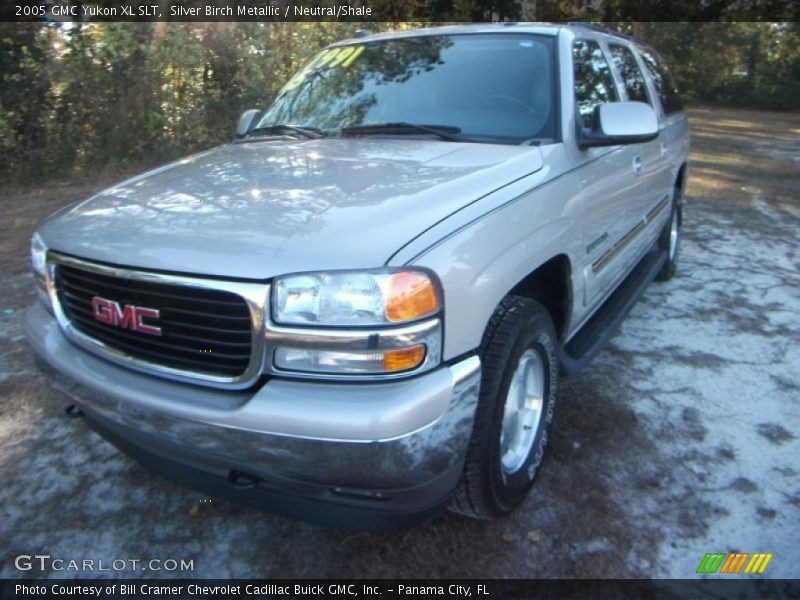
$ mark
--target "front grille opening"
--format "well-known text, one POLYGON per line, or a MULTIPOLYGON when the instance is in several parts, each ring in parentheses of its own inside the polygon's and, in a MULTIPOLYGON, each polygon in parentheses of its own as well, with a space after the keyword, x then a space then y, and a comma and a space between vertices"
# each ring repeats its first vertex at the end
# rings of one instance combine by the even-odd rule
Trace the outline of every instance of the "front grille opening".
POLYGON ((55 279, 58 298, 63 311, 73 327, 81 333, 133 358, 157 365, 198 374, 235 378, 244 374, 250 363, 252 348, 251 318, 248 306, 243 298, 231 292, 130 279, 103 274, 66 265, 57 265, 55 279), (122 307, 129 305, 159 310, 159 319, 147 319, 147 323, 161 328, 161 335, 156 336, 102 322, 96 319, 92 308, 92 299, 96 296, 115 302, 122 307))

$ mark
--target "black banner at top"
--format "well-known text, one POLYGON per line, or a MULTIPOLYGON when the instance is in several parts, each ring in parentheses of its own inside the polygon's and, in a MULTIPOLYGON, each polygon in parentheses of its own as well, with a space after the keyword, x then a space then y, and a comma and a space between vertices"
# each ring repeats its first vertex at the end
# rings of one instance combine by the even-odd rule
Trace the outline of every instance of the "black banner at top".
POLYGON ((711 21, 796 21, 800 7, 800 0, 713 0, 685 2, 665 2, 661 0, 599 0, 588 5, 582 0, 476 0, 467 6, 454 0, 425 0, 420 2, 397 0, 3 0, 0 10, 0 20, 16 22, 65 22, 184 21, 205 22, 230 21, 275 22, 310 21, 394 22, 400 21, 447 22, 479 22, 529 20, 562 21, 586 20, 622 22, 711 21))

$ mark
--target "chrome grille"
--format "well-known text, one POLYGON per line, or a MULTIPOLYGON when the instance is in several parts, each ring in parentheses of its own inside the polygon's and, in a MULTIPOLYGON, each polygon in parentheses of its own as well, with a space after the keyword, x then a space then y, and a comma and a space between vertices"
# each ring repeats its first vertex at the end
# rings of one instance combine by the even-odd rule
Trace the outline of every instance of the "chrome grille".
POLYGON ((92 348, 138 368, 181 379, 197 379, 223 384, 241 384, 252 380, 260 373, 262 346, 259 342, 263 320, 263 307, 267 286, 263 284, 239 284, 122 270, 64 257, 56 260, 48 270, 59 316, 68 334, 92 348), (158 319, 147 319, 148 323, 161 329, 161 335, 152 335, 99 321, 93 314, 92 301, 94 297, 104 298, 123 306, 131 305, 159 310, 158 319), (231 292, 225 287, 242 288, 231 292))

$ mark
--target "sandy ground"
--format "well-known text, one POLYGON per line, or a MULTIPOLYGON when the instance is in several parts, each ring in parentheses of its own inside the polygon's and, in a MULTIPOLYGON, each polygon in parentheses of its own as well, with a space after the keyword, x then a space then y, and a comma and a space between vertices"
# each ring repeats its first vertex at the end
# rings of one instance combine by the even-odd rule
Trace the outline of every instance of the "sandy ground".
MULTIPOLYGON (((681 268, 673 282, 652 286, 608 347, 584 374, 564 381, 551 446, 534 492, 522 509, 506 520, 481 524, 448 513, 412 531, 386 535, 342 533, 221 503, 203 503, 201 496, 157 478, 75 420, 65 419, 61 402, 32 367, 22 335, 22 312, 34 297, 27 264, 27 240, 38 218, 109 183, 55 185, 33 190, 4 190, 0 239, 0 576, 40 576, 39 571, 19 572, 12 566, 15 555, 39 553, 66 559, 193 559, 195 571, 181 575, 211 577, 692 577, 705 552, 774 552, 765 576, 800 577, 800 319, 800 115, 698 108, 691 112, 694 150, 686 202, 681 268)), ((120 576, 159 576, 167 573, 121 571, 120 576)))

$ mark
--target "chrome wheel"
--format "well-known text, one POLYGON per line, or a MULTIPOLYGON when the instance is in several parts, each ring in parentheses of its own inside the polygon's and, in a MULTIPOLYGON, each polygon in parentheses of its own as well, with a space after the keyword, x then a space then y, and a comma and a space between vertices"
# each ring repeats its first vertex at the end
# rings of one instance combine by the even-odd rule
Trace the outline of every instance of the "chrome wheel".
POLYGON ((503 471, 508 475, 517 472, 526 462, 534 443, 541 419, 544 405, 545 374, 543 361, 537 351, 529 349, 520 358, 511 380, 505 402, 500 440, 500 452, 503 471))
POLYGON ((674 261, 676 255, 680 233, 679 222, 679 216, 677 208, 673 210, 670 227, 669 244, 669 257, 670 261, 674 261))

